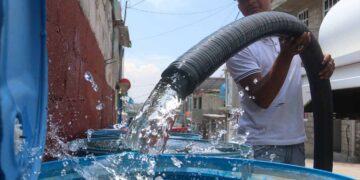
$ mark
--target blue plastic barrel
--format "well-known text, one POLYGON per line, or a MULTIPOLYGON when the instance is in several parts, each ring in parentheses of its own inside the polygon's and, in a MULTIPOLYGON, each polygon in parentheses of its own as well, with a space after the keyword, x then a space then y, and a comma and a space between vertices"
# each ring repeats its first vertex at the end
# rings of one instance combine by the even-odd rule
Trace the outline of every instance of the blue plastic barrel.
POLYGON ((295 166, 283 164, 251 160, 238 159, 191 155, 159 155, 155 156, 132 153, 124 153, 115 155, 96 157, 95 159, 89 158, 83 158, 72 160, 47 162, 42 165, 42 171, 40 175, 40 179, 78 179, 82 178, 113 179, 119 178, 130 179, 142 178, 159 179, 281 179, 327 179, 345 180, 351 178, 324 171, 295 166))
MULTIPOLYGON (((241 145, 233 143, 220 143, 212 145, 210 141, 204 140, 199 140, 175 138, 170 137, 167 142, 165 154, 178 154, 182 155, 189 154, 196 154, 210 156, 228 157, 241 158, 247 158, 251 157, 251 150, 250 146, 245 145, 241 145)), ((76 154, 80 156, 90 154, 97 155, 95 156, 114 154, 124 152, 130 152, 131 150, 125 146, 122 140, 118 138, 101 137, 101 138, 82 139, 80 143, 78 139, 70 143, 70 146, 75 147, 79 147, 76 145, 71 145, 71 143, 77 143, 85 146, 77 150, 76 154)))
POLYGON ((112 129, 98 129, 100 130, 96 130, 91 133, 91 138, 116 138, 127 133, 128 132, 124 130, 112 129))
POLYGON ((31 1, 15 0, 2 0, 0 3, 0 34, 1 38, 0 51, 0 157, 1 161, 0 168, 0 179, 36 179, 40 169, 43 150, 45 142, 48 88, 47 87, 48 78, 47 65, 46 40, 46 31, 45 0, 35 0, 31 1))
MULTIPOLYGON (((127 133, 128 132, 124 129, 99 129, 91 132, 91 138, 116 138, 122 135, 127 133)), ((192 133, 184 133, 174 132, 170 132, 169 134, 171 138, 176 139, 187 139, 198 140, 202 139, 202 136, 200 134, 192 133)))
POLYGON ((176 139, 185 139, 198 140, 202 139, 202 135, 194 133, 184 133, 174 132, 170 132, 169 134, 171 138, 176 139))

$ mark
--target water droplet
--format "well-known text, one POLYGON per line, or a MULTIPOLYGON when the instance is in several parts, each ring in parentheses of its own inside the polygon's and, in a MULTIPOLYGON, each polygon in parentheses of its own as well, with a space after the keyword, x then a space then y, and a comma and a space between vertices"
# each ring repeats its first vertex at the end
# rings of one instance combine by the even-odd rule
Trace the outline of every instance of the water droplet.
POLYGON ((65 167, 69 164, 67 161, 64 161, 63 164, 64 168, 65 167))
POLYGON ((128 154, 128 159, 134 159, 134 155, 132 154, 128 154))
POLYGON ((68 68, 69 72, 71 69, 70 65, 68 68))
POLYGON ((105 106, 102 102, 98 101, 96 107, 97 110, 100 111, 105 107, 103 106, 105 106))
POLYGON ((243 91, 239 91, 239 94, 241 98, 244 96, 244 92, 243 91))
POLYGON ((250 89, 247 85, 245 88, 246 91, 249 91, 250 89))
POLYGON ((68 121, 68 125, 71 125, 72 124, 71 120, 69 123, 68 121))
POLYGON ((182 162, 175 157, 171 157, 171 159, 173 163, 176 167, 181 168, 182 162))
POLYGON ((98 86, 95 82, 94 80, 94 83, 92 85, 93 90, 96 92, 98 92, 98 86))
POLYGON ((62 169, 61 174, 62 177, 66 175, 66 170, 64 169, 62 169))
POLYGON ((114 124, 113 127, 114 129, 118 129, 118 130, 126 126, 122 124, 114 124))
POLYGON ((89 141, 90 143, 92 134, 94 131, 93 129, 89 129, 86 131, 88 143, 89 141))
POLYGON ((91 86, 96 93, 98 90, 98 86, 95 81, 92 75, 89 71, 86 71, 84 75, 85 80, 90 82, 91 84, 91 86))
POLYGON ((245 112, 242 108, 240 111, 240 116, 242 116, 245 112))
POLYGON ((254 84, 257 84, 258 82, 259 81, 255 78, 253 81, 254 84))
POLYGON ((271 162, 276 158, 276 154, 270 154, 270 158, 271 162))
POLYGON ((88 71, 86 71, 84 75, 85 80, 90 81, 92 80, 92 76, 90 72, 88 71))

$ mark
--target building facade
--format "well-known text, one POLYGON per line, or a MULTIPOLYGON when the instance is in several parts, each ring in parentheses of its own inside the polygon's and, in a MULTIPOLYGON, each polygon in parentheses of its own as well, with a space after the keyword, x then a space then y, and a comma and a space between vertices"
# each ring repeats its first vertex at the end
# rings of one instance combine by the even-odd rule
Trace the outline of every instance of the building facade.
POLYGON ((225 112, 225 99, 220 96, 220 88, 225 82, 225 78, 208 78, 198 87, 195 90, 186 100, 187 107, 191 113, 191 127, 192 131, 202 134, 204 139, 208 139, 218 131, 216 130, 222 129, 226 130, 227 127, 226 123, 225 112))

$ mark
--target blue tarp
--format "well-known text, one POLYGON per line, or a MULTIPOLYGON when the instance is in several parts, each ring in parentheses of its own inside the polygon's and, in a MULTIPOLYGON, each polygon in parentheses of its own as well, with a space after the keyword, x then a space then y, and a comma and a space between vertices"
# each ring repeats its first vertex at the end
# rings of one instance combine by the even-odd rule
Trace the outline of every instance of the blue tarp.
POLYGON ((47 87, 48 79, 47 64, 46 41, 46 31, 45 0, 26 1, 20 0, 0 0, 1 30, 0 73, 0 140, 0 157, 1 161, 0 170, 0 179, 19 179, 22 177, 26 179, 36 179, 36 173, 40 172, 41 159, 45 142, 47 107, 47 97, 48 91, 47 87), (17 139, 24 141, 17 154, 14 142, 14 128, 17 120, 21 125, 22 137, 17 139))

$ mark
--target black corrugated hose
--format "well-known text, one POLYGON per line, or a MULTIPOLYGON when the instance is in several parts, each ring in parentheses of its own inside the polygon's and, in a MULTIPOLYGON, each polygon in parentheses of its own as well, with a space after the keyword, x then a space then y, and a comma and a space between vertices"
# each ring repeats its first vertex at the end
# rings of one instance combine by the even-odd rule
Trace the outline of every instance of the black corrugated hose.
MULTIPOLYGON (((236 53, 246 47, 250 44, 262 38, 273 35, 294 36, 298 36, 305 32, 309 31, 307 27, 295 17, 285 13, 277 12, 264 12, 245 17, 226 26, 207 37, 173 62, 169 66, 162 74, 162 81, 168 81, 183 99, 190 94, 199 85, 231 57, 236 53)), ((333 111, 331 85, 329 80, 320 80, 318 74, 323 68, 322 62, 324 57, 319 44, 312 34, 312 40, 308 47, 300 54, 309 80, 311 93, 314 117, 314 168, 330 171, 332 171, 332 163, 333 159, 332 142, 333 130, 332 115, 333 111)))

